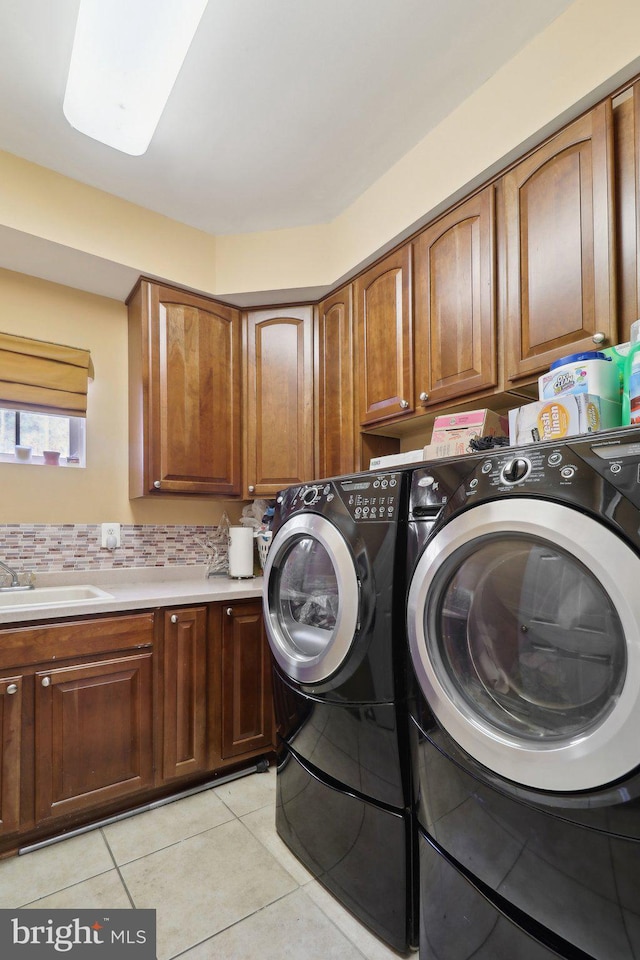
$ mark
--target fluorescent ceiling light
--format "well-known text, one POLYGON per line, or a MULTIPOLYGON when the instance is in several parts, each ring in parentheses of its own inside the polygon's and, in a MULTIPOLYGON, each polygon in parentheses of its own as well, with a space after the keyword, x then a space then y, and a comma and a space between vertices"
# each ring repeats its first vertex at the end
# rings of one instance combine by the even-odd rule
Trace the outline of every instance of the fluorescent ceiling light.
POLYGON ((92 138, 131 155, 142 155, 149 145, 208 1, 204 0, 81 0, 63 108, 66 118, 74 128, 92 138))

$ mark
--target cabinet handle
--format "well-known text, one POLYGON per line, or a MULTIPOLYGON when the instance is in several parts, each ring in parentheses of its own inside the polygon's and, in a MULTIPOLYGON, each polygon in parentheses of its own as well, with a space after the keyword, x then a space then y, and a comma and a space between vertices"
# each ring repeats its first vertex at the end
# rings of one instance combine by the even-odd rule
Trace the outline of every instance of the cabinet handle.
POLYGON ((47 676, 44 676, 41 681, 41 686, 46 687, 50 686, 51 682, 51 678, 47 676))
POLYGON ((159 480, 155 480, 153 484, 154 488, 159 489, 160 489, 161 485, 161 481, 159 480))
POLYGON ((401 399, 399 404, 402 409, 406 409, 409 407, 409 403, 410 402, 405 399, 401 399))
POLYGON ((11 695, 16 693, 18 689, 18 685, 16 683, 12 683, 7 686, 6 691, 7 694, 11 695))
POLYGON ((248 488, 248 492, 250 493, 254 493, 255 491, 255 486, 253 485, 249 485, 248 488))
POLYGON ((228 616, 232 616, 233 614, 233 608, 229 607, 227 607, 226 610, 226 615, 228 616))
POLYGON ((429 397, 428 393, 424 391, 422 391, 419 396, 420 402, 424 402, 428 401, 429 397))
POLYGON ((171 623, 177 623, 179 618, 178 617, 176 614, 174 614, 170 616, 171 623))
POLYGON ((592 342, 595 344, 602 344, 606 342, 607 338, 604 332, 596 332, 592 337, 592 342))

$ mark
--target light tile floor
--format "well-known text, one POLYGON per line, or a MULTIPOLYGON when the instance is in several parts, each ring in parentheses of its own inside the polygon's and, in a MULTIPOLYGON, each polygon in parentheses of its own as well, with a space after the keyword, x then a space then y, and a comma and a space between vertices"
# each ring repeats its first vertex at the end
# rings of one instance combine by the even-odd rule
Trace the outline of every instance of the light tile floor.
POLYGON ((0 908, 152 908, 156 910, 158 960, 181 957, 185 960, 398 960, 398 955, 370 933, 313 879, 277 836, 275 829, 275 771, 250 775, 107 826, 0 863, 0 908))

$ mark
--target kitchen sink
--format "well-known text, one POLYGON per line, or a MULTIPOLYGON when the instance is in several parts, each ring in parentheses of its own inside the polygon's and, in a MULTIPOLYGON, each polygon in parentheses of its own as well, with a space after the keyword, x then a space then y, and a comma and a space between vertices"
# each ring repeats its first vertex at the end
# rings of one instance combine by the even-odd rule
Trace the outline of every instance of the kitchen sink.
POLYGON ((22 609, 27 610, 33 608, 65 606, 112 599, 112 595, 101 589, 92 585, 78 585, 51 587, 35 587, 29 590, 10 590, 0 591, 0 610, 7 609, 22 609))

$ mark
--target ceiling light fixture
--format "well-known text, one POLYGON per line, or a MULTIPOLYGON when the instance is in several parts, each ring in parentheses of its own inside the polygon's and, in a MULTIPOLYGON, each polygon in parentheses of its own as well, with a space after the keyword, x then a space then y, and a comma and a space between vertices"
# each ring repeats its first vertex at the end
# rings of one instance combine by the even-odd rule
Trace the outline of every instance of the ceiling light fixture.
POLYGON ((123 152, 136 156, 142 155, 147 150, 207 4, 206 0, 81 0, 63 108, 67 121, 81 133, 123 152))

